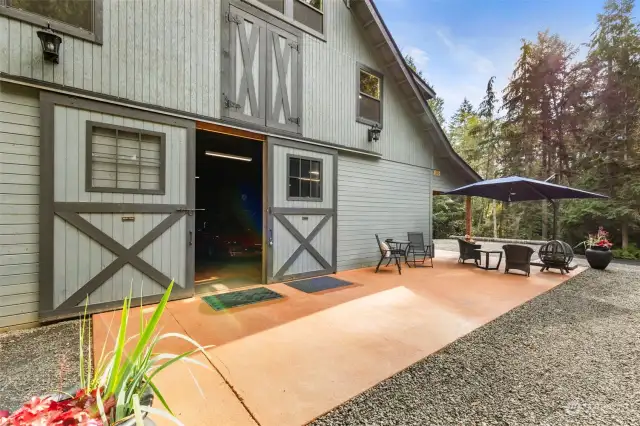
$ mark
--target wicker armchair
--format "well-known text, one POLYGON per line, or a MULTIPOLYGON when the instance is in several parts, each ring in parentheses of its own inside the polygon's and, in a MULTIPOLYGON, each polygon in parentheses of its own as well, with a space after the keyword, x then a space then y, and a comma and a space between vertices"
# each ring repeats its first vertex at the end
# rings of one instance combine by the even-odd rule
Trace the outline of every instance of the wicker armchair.
POLYGON ((530 263, 532 255, 534 251, 533 249, 527 246, 512 244, 507 244, 502 247, 505 254, 505 274, 508 273, 512 269, 519 270, 525 272, 527 276, 530 276, 530 263))
POLYGON ((465 261, 470 259, 477 263, 480 261, 480 253, 475 249, 480 249, 482 245, 468 242, 462 239, 458 239, 459 247, 460 252, 458 262, 463 264, 465 261))

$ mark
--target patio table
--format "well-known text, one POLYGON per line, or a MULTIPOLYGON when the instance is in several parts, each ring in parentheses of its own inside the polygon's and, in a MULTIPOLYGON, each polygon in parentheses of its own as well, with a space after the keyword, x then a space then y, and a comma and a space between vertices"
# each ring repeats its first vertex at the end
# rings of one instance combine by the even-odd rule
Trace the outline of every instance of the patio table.
POLYGON ((476 249, 474 250, 480 253, 480 259, 482 259, 482 254, 485 254, 485 261, 483 267, 481 260, 475 260, 476 267, 486 270, 498 270, 504 253, 500 250, 492 250, 476 249), (494 267, 490 267, 490 255, 497 254, 499 255, 497 265, 494 267))
POLYGON ((410 245, 410 242, 405 240, 397 240, 393 239, 389 238, 391 239, 386 239, 385 241, 390 247, 396 249, 401 250, 405 258, 405 262, 408 266, 409 265, 406 254, 408 249, 410 245), (395 247, 391 247, 392 245, 395 247))

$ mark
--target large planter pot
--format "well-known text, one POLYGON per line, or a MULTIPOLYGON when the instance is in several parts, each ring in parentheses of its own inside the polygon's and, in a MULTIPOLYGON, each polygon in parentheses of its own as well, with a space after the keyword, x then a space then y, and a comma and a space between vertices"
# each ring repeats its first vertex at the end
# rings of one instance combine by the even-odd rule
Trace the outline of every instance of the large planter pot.
POLYGON ((613 253, 608 249, 601 248, 597 247, 591 247, 586 250, 585 254, 588 262, 592 269, 604 270, 606 268, 613 258, 613 253))

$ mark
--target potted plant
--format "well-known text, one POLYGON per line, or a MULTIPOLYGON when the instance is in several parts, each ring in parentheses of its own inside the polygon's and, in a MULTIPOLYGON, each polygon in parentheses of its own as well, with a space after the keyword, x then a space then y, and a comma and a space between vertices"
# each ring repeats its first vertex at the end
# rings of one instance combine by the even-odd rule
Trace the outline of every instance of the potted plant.
POLYGON ((153 381, 156 375, 174 363, 180 361, 196 364, 208 369, 212 368, 188 357, 196 352, 200 351, 208 358, 204 347, 188 337, 178 333, 158 334, 156 328, 167 304, 173 284, 172 281, 148 322, 141 315, 140 324, 140 333, 127 338, 126 331, 131 309, 131 294, 124 300, 121 316, 121 321, 114 348, 105 355, 106 339, 101 355, 94 368, 92 368, 91 356, 84 357, 84 339, 87 329, 87 319, 86 308, 80 329, 80 389, 67 393, 61 393, 40 397, 34 397, 11 415, 0 412, 0 426, 68 426, 72 425, 93 426, 150 426, 155 424, 145 416, 149 413, 167 418, 179 425, 182 425, 174 416, 161 393, 153 381), (155 347, 159 341, 166 338, 179 338, 187 341, 194 345, 195 349, 179 355, 155 352, 155 347), (155 395, 161 403, 166 411, 151 407, 155 395))
POLYGON ((594 269, 604 270, 612 260, 613 256, 611 249, 613 245, 608 238, 608 233, 601 225, 596 234, 589 234, 587 240, 577 245, 584 245, 585 249, 585 255, 590 266, 594 269))

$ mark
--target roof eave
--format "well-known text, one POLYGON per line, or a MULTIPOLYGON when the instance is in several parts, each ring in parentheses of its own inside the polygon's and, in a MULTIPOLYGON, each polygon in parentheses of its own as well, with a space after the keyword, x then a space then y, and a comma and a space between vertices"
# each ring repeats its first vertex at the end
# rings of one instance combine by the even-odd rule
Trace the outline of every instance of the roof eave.
POLYGON ((436 97, 436 93, 435 92, 417 73, 417 72, 410 68, 412 72, 415 81, 420 89, 421 89, 422 93, 426 100, 432 99, 436 97))

